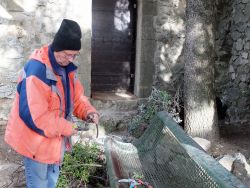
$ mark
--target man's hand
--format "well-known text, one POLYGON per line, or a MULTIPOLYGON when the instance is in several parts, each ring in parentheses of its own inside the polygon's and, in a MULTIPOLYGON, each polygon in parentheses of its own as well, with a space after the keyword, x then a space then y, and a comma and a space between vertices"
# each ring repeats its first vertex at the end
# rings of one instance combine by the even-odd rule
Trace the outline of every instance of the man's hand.
POLYGON ((87 122, 96 123, 94 124, 99 124, 99 114, 95 113, 91 113, 87 115, 87 122))
POLYGON ((76 135, 78 132, 78 130, 74 129, 73 128, 72 135, 76 135))
POLYGON ((77 126, 76 124, 73 124, 72 136, 77 134, 78 133, 77 126))

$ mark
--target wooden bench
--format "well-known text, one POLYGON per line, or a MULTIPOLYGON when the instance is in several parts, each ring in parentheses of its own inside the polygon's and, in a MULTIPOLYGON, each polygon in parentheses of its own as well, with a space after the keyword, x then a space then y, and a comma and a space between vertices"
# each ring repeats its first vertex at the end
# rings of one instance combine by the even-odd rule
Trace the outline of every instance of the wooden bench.
POLYGON ((131 143, 126 143, 118 140, 112 137, 107 137, 105 140, 105 153, 107 160, 108 174, 111 188, 118 188, 128 187, 130 186, 118 183, 118 180, 126 178, 133 178, 132 175, 138 176, 151 184, 155 188, 227 188, 245 188, 246 186, 217 162, 217 161, 207 154, 204 151, 199 145, 182 130, 176 122, 164 112, 159 112, 152 120, 148 128, 139 139, 131 143))

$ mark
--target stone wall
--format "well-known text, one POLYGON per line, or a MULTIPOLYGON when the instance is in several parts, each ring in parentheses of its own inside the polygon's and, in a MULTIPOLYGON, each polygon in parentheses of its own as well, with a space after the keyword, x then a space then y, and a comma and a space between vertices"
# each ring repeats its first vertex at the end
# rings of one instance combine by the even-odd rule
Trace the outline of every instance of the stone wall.
POLYGON ((80 66, 79 72, 80 78, 84 84, 87 95, 89 95, 90 91, 91 47, 91 18, 92 10, 91 6, 92 2, 91 0, 76 0, 72 1, 66 0, 59 3, 55 0, 0 0, 0 55, 1 59, 0 68, 0 119, 1 124, 5 124, 12 101, 16 91, 16 83, 18 75, 23 66, 27 60, 30 54, 33 50, 51 42, 55 33, 59 27, 63 18, 75 19, 80 25, 83 33, 81 54, 79 58, 80 66))
MULTIPOLYGON (((0 70, 0 122, 6 122, 9 110, 16 88, 16 81, 19 72, 34 48, 38 48, 45 44, 50 43, 63 18, 70 18, 76 20, 81 26, 83 34, 81 55, 79 61, 81 66, 79 70, 80 78, 85 86, 86 94, 90 96, 91 68, 91 6, 92 0, 78 0, 72 1, 66 0, 59 3, 54 0, 0 0, 0 53, 1 57, 0 70)), ((137 37, 136 56, 135 95, 142 97, 146 97, 150 95, 152 85, 158 88, 166 90, 173 94, 180 88, 183 82, 183 66, 184 60, 182 54, 185 37, 185 0, 138 0, 137 37)), ((216 45, 216 95, 226 108, 226 121, 231 124, 246 124, 250 122, 249 108, 250 100, 249 77, 250 65, 249 61, 250 39, 250 26, 248 22, 250 17, 250 0, 219 0, 217 20, 218 19, 216 45)))
MULTIPOLYGON (((216 41, 215 49, 216 53, 215 74, 216 78, 215 83, 216 95, 220 105, 218 105, 219 113, 223 113, 222 117, 225 123, 233 125, 244 124, 250 124, 250 73, 249 75, 250 65, 249 61, 250 57, 249 53, 250 47, 250 27, 249 23, 250 15, 250 0, 236 0, 232 1, 228 0, 219 0, 217 3, 218 12, 217 16, 216 41)), ((173 94, 182 86, 183 80, 183 70, 184 60, 182 54, 185 37, 185 0, 159 0, 157 3, 157 14, 154 26, 156 30, 155 40, 157 41, 157 46, 155 49, 155 58, 154 60, 156 72, 155 70, 154 86, 161 89, 164 89, 173 94)))
POLYGON ((183 47, 185 39, 185 4, 186 6, 185 0, 161 0, 157 2, 157 16, 155 22, 156 34, 155 38, 157 42, 157 46, 155 52, 155 58, 154 60, 156 68, 155 75, 154 86, 161 89, 165 89, 169 92, 173 94, 182 84, 183 76, 183 59, 182 55, 183 47))
POLYGON ((238 1, 223 0, 219 6, 218 13, 219 20, 217 28, 217 37, 216 50, 217 54, 216 65, 216 88, 217 94, 226 108, 226 123, 236 125, 249 124, 250 122, 250 59, 249 53, 250 47, 250 27, 249 23, 250 15, 250 0, 236 0, 238 1))

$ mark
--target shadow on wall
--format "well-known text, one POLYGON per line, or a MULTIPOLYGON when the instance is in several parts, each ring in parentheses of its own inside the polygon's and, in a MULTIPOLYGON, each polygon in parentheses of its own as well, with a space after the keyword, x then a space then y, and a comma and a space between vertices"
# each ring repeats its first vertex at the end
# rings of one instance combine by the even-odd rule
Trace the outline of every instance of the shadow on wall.
POLYGON ((20 70, 25 62, 26 62, 31 53, 35 48, 39 48, 43 45, 50 43, 55 33, 56 24, 62 15, 65 15, 66 11, 66 7, 69 5, 67 0, 64 5, 52 6, 53 2, 41 1, 31 1, 25 0, 20 3, 16 2, 18 1, 11 0, 0 1, 0 41, 1 45, 0 50, 0 54, 2 59, 0 67, 0 71, 11 70, 13 71, 20 70), (50 12, 57 12, 55 14, 50 12))
POLYGON ((6 73, 6 70, 16 70, 20 68, 20 66, 16 67, 17 63, 21 62, 23 58, 23 50, 19 41, 19 38, 21 38, 24 32, 22 27, 16 24, 17 22, 15 19, 15 15, 21 12, 24 12, 24 9, 12 0, 9 1, 2 1, 0 4, 0 39, 1 49, 0 47, 1 62, 0 69, 1 73, 6 73))
MULTIPOLYGON (((197 21, 191 25, 192 36, 189 34, 187 41, 185 35, 187 31, 185 27, 186 23, 186 19, 185 8, 186 10, 185 2, 181 3, 176 5, 177 8, 171 8, 171 5, 167 6, 165 4, 161 7, 159 12, 164 13, 164 15, 158 16, 156 20, 157 28, 156 26, 157 31, 156 35, 158 43, 158 50, 156 55, 157 61, 157 75, 156 84, 158 88, 162 88, 174 95, 179 88, 181 88, 181 97, 183 100, 184 83, 184 64, 186 64, 185 77, 190 83, 185 83, 185 91, 189 91, 188 100, 192 102, 188 106, 192 105, 192 110, 194 111, 194 115, 198 118, 203 114, 214 116, 210 119, 216 118, 214 111, 215 104, 214 82, 213 78, 214 70, 213 54, 214 40, 210 39, 214 37, 214 24, 212 18, 205 22, 201 22, 197 21), (187 62, 198 62, 196 63, 189 63, 187 62)), ((220 112, 220 119, 222 114, 220 112)))
MULTIPOLYGON (((176 107, 180 117, 182 120, 184 119, 183 98, 183 87, 184 69, 184 65, 183 48, 185 40, 185 9, 186 5, 185 1, 179 1, 178 3, 173 1, 167 2, 158 2, 158 15, 155 20, 156 30, 157 50, 155 54, 156 70, 155 80, 154 85, 161 90, 165 90, 170 94, 175 97, 176 102, 178 103, 176 107)), ((184 128, 184 120, 179 124, 184 128)))
POLYGON ((173 94, 176 92, 177 88, 181 87, 183 80, 184 66, 183 51, 183 47, 185 39, 185 2, 180 0, 178 4, 173 1, 169 1, 169 6, 162 2, 158 2, 158 9, 159 14, 156 19, 156 37, 158 48, 155 56, 156 56, 157 71, 156 72, 157 76, 155 85, 160 88, 167 88, 167 91, 173 94))
POLYGON ((34 49, 50 42, 54 35, 56 24, 61 15, 65 14, 68 1, 67 1, 62 5, 53 5, 53 3, 45 1, 33 1, 25 0, 21 1, 9 0, 0 0, 0 55, 1 59, 0 68, 0 101, 1 99, 0 116, 1 120, 6 120, 9 112, 12 100, 16 92, 16 88, 17 78, 23 66, 34 49), (50 10, 57 11, 57 14, 52 14, 50 10))

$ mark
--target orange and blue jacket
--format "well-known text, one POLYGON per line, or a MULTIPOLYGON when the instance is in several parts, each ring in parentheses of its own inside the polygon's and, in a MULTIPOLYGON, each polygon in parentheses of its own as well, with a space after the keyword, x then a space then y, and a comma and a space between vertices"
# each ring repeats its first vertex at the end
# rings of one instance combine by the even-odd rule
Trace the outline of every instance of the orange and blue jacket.
POLYGON ((88 99, 84 94, 83 88, 77 77, 76 72, 77 67, 71 62, 67 67, 67 79, 68 95, 66 96, 65 84, 61 78, 54 70, 49 56, 50 46, 45 46, 38 50, 35 50, 30 59, 26 64, 18 80, 17 92, 15 97, 13 106, 10 113, 5 133, 5 141, 17 152, 22 155, 40 162, 48 164, 53 164, 62 162, 63 153, 64 153, 65 138, 71 136, 73 129, 73 123, 66 119, 72 115, 84 120, 85 120, 90 113, 97 113, 95 108, 90 103, 88 99), (68 100, 64 100, 68 97, 68 100))

